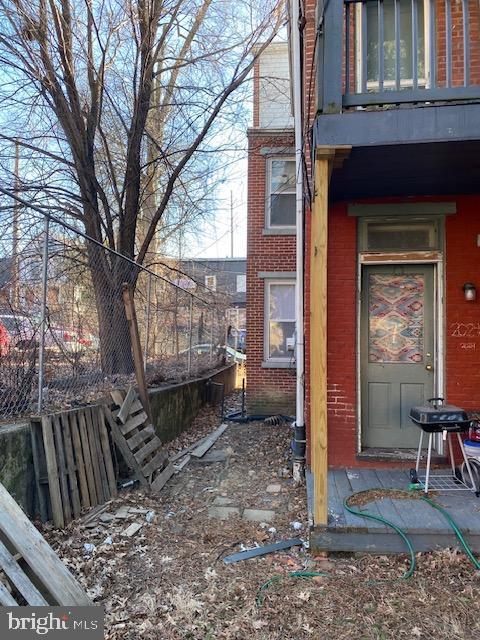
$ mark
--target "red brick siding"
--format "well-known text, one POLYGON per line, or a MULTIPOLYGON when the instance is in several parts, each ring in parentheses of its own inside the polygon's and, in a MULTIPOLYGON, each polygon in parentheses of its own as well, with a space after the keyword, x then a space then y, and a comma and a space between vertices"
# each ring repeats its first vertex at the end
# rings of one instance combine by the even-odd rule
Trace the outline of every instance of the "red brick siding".
POLYGON ((265 224, 266 194, 266 156, 260 153, 262 147, 271 147, 293 148, 294 143, 292 135, 278 136, 250 134, 249 140, 248 190, 247 286, 247 375, 248 385, 247 404, 249 412, 257 414, 295 413, 295 369, 268 369, 261 366, 264 358, 264 280, 258 277, 258 272, 295 272, 295 236, 263 235, 265 224))

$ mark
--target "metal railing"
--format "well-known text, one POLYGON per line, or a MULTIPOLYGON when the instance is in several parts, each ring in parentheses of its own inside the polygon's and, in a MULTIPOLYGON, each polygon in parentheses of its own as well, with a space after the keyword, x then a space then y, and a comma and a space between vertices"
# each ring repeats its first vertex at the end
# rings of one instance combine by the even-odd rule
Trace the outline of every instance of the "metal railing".
POLYGON ((178 280, 188 281, 184 274, 180 275, 174 262, 166 263, 151 270, 143 267, 56 220, 45 219, 43 232, 21 248, 16 256, 5 258, 0 262, 0 333, 0 420, 80 405, 99 399, 110 389, 135 383, 129 330, 122 295, 122 283, 127 282, 134 287, 134 297, 148 383, 153 386, 189 379, 219 366, 225 358, 227 296, 210 291, 190 281, 191 289, 187 290, 177 284, 178 280))
POLYGON ((430 103, 480 99, 480 5, 470 0, 345 0, 324 2, 324 16, 319 35, 319 108, 325 113, 341 112, 342 108, 409 103, 430 103))

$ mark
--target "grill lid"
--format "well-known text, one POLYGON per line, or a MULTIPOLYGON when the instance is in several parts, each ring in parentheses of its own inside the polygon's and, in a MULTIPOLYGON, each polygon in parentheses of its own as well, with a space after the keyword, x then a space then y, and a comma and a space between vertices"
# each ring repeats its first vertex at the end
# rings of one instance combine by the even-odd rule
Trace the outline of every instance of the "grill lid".
POLYGON ((469 418, 466 411, 456 406, 447 404, 443 404, 443 399, 439 398, 433 398, 429 400, 427 405, 412 407, 410 411, 410 418, 415 422, 419 424, 447 424, 468 422, 469 418))

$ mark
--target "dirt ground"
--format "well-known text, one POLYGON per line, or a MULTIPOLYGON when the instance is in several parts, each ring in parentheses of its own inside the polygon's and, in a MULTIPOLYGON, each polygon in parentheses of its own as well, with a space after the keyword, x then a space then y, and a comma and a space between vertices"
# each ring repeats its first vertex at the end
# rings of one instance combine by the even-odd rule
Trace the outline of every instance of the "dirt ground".
MULTIPOLYGON (((214 640, 219 639, 299 640, 306 638, 333 640, 348 639, 433 638, 437 640, 480 639, 479 576, 462 554, 448 550, 432 554, 419 554, 417 572, 409 581, 399 579, 407 567, 406 557, 345 557, 313 558, 304 546, 228 565, 222 561, 225 556, 243 549, 298 536, 308 539, 305 487, 294 487, 288 468, 289 447, 292 434, 289 425, 271 426, 254 422, 241 425, 231 423, 212 449, 220 461, 192 461, 156 496, 148 496, 135 489, 126 490, 107 506, 105 522, 88 527, 78 521, 62 531, 47 529, 45 536, 92 596, 106 611, 106 636, 107 640, 168 639, 214 640), (289 577, 289 573, 300 570, 324 572, 329 575, 312 578, 289 577), (269 521, 248 521, 246 509, 263 510, 269 521), (130 539, 120 534, 133 521, 143 525, 130 539), (226 520, 218 517, 224 506, 234 510, 226 520)), ((168 446, 172 454, 212 431, 219 423, 218 410, 204 409, 190 430, 168 446)), ((229 409, 238 407, 238 395, 229 398, 229 409)))

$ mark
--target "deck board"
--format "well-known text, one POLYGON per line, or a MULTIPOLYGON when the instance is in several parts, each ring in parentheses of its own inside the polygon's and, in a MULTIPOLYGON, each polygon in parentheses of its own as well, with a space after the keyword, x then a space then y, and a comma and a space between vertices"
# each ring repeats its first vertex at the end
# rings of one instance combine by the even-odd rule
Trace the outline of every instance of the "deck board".
MULTIPOLYGON (((314 528, 311 535, 312 549, 338 551, 363 551, 371 553, 405 553, 405 545, 399 536, 391 529, 378 522, 351 514, 344 509, 343 504, 345 498, 356 492, 370 489, 385 488, 407 490, 410 478, 408 470, 368 468, 370 469, 330 469, 328 474, 329 508, 329 523, 327 527, 314 528)), ((440 513, 418 498, 407 499, 385 497, 361 506, 360 508, 387 519, 403 529, 413 544, 416 551, 426 551, 459 544, 448 522, 440 513)), ((480 499, 473 494, 465 491, 456 492, 439 492, 431 497, 446 509, 466 535, 475 550, 480 552, 480 499)))

